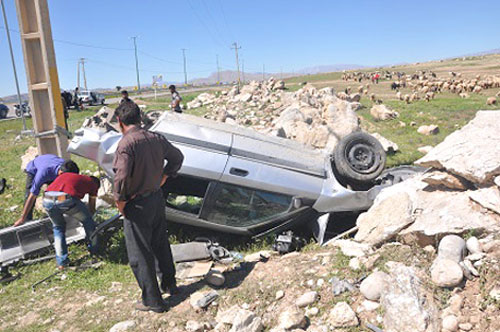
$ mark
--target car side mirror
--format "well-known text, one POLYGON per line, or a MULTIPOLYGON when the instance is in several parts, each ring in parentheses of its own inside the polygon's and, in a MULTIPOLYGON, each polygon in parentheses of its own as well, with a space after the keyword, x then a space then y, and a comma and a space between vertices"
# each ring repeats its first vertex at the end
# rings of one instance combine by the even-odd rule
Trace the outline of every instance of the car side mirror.
POLYGON ((295 197, 292 200, 292 204, 294 209, 299 209, 302 205, 302 199, 295 197))

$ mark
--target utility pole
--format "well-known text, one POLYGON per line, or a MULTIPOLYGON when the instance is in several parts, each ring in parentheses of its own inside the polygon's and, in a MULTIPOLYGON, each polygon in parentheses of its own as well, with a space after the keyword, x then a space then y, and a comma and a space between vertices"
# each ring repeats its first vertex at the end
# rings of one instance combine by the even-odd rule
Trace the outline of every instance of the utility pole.
POLYGON ((188 82, 187 75, 186 58, 185 53, 186 49, 182 48, 184 49, 181 49, 183 54, 183 60, 184 72, 184 76, 185 86, 187 86, 188 82))
POLYGON ((78 60, 77 67, 77 87, 79 91, 80 89, 80 66, 81 62, 82 61, 78 60))
POLYGON ((0 4, 1 4, 4 22, 5 27, 10 51, 11 59, 15 81, 16 87, 19 106, 21 110, 21 115, 23 123, 23 131, 26 131, 27 129, 26 125, 26 121, 24 113, 22 106, 22 101, 21 96, 18 79, 14 56, 12 46, 10 35, 10 33, 6 15, 5 6, 3 0, 0 0, 0 4))
POLYGON ((217 74, 217 85, 221 84, 220 83, 220 72, 219 61, 219 57, 217 53, 216 58, 217 74))
POLYGON ((241 49, 241 45, 239 48, 236 41, 235 43, 234 41, 232 49, 236 50, 235 51, 236 60, 236 64, 238 76, 238 93, 240 88, 241 83, 240 76, 240 71, 238 55, 238 50, 241 49))
POLYGON ((262 75, 262 81, 265 81, 265 64, 263 64, 262 75))
POLYGON ((141 91, 140 83, 139 68, 138 57, 137 48, 137 44, 136 42, 137 36, 133 36, 135 37, 130 37, 133 39, 135 54, 136 71, 137 81, 138 92, 140 95, 141 91))
POLYGON ((85 61, 86 59, 84 58, 82 58, 80 59, 82 67, 82 71, 84 83, 84 87, 87 92, 88 90, 86 78, 85 67, 85 61))

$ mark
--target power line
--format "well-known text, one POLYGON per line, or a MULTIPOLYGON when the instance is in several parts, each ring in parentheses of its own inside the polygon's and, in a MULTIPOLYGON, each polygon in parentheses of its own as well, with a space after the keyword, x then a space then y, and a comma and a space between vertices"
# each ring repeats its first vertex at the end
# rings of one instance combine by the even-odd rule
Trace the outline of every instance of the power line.
MULTIPOLYGON (((226 43, 226 40, 223 40, 223 35, 219 29, 217 22, 217 20, 214 20, 213 16, 211 15, 209 7, 207 5, 205 0, 201 0, 205 9, 207 12, 209 20, 211 20, 213 24, 214 28, 215 31, 224 43, 226 43)), ((227 44, 229 44, 228 42, 227 44)))
POLYGON ((182 63, 169 60, 164 59, 147 53, 143 51, 139 50, 139 53, 149 57, 157 60, 163 62, 172 64, 181 65, 181 64, 182 63))
POLYGON ((229 31, 230 34, 232 39, 235 40, 237 40, 236 39, 232 31, 229 27, 228 22, 226 17, 225 12, 222 5, 221 0, 218 1, 219 5, 220 9, 221 9, 222 15, 227 31, 229 31))
POLYGON ((191 3, 190 0, 187 0, 187 2, 191 8, 193 13, 194 13, 198 20, 204 27, 207 32, 210 36, 214 43, 218 44, 223 47, 224 47, 223 43, 220 43, 220 42, 212 33, 210 29, 207 24, 203 21, 191 3))

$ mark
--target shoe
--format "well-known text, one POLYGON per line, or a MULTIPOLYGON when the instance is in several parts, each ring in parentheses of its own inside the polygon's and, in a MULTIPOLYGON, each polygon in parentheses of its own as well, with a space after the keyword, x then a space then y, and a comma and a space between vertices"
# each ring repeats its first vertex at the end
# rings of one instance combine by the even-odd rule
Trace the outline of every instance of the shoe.
POLYGON ((157 306, 148 306, 144 305, 141 301, 137 301, 134 306, 135 310, 147 312, 150 311, 157 313, 162 313, 168 311, 168 309, 167 305, 157 306))
POLYGON ((176 284, 169 286, 167 286, 163 283, 161 283, 160 288, 161 293, 164 294, 168 294, 172 296, 180 293, 180 289, 179 288, 176 284))
POLYGON ((64 265, 58 265, 57 268, 59 271, 64 271, 66 268, 66 266, 64 265))

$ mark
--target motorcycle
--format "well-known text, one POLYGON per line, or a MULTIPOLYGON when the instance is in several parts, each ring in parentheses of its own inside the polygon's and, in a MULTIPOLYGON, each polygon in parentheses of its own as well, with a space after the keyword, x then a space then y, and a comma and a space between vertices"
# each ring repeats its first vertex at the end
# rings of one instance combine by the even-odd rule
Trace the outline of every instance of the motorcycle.
POLYGON ((28 103, 25 102, 21 104, 21 106, 18 104, 14 105, 15 110, 15 114, 17 117, 21 117, 24 112, 24 114, 25 117, 30 117, 31 115, 31 111, 30 107, 28 103))

